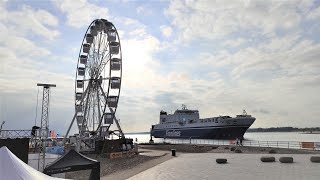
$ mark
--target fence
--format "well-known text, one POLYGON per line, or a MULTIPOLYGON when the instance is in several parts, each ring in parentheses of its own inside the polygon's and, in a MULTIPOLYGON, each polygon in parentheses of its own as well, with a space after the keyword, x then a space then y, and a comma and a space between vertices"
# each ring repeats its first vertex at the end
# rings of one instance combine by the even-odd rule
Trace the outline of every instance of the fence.
MULTIPOLYGON (((320 142, 308 142, 288 141, 261 141, 245 140, 242 142, 243 146, 266 147, 282 148, 299 149, 320 150, 320 142)), ((165 139, 164 142, 174 144, 189 144, 210 145, 236 145, 236 144, 235 140, 222 140, 202 139, 165 139)))
POLYGON ((0 138, 30 138, 31 136, 32 130, 1 130, 0 133, 0 138))

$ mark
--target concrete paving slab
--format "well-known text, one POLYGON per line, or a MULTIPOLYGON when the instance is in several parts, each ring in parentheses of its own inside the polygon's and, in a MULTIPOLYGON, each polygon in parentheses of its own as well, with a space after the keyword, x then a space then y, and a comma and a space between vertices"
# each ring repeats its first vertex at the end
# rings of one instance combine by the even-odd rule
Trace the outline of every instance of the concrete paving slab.
POLYGON ((236 180, 255 180, 257 179, 264 180, 320 180, 320 163, 314 163, 310 162, 310 157, 313 155, 307 154, 229 154, 204 153, 198 154, 191 153, 193 154, 179 154, 178 157, 174 158, 129 178, 130 180, 157 179, 162 180, 181 179, 185 180, 188 179, 201 179, 236 180), (294 163, 290 164, 284 164, 279 162, 279 157, 284 156, 294 157, 294 163), (264 163, 260 161, 260 156, 273 156, 276 158, 276 162, 268 163, 264 163), (215 162, 216 158, 228 158, 228 164, 218 164, 215 162))
POLYGON ((167 151, 155 150, 148 150, 146 149, 144 150, 139 151, 140 156, 141 155, 148 156, 156 157, 157 156, 163 156, 172 152, 167 151))

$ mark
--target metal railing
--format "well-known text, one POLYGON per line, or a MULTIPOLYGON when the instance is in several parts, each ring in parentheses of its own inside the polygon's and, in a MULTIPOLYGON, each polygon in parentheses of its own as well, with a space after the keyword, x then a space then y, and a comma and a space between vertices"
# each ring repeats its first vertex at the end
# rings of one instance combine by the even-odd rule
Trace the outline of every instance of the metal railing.
POLYGON ((0 133, 0 138, 30 138, 31 136, 31 134, 32 130, 1 130, 0 133))
MULTIPOLYGON (((309 142, 289 141, 260 141, 248 140, 244 140, 242 143, 243 146, 262 147, 284 148, 293 149, 303 149, 316 150, 320 150, 320 142, 309 142)), ((236 141, 234 140, 222 140, 202 139, 165 139, 164 142, 174 144, 188 144, 209 145, 236 145, 236 141)))

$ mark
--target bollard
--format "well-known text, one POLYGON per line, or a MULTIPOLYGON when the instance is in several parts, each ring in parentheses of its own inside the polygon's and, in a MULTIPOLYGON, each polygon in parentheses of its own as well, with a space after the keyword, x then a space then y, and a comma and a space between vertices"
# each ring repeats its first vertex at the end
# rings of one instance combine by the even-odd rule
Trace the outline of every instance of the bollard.
POLYGON ((138 153, 138 144, 136 143, 134 143, 134 151, 137 155, 138 153))
POLYGON ((176 156, 176 149, 171 149, 172 155, 172 156, 176 156))

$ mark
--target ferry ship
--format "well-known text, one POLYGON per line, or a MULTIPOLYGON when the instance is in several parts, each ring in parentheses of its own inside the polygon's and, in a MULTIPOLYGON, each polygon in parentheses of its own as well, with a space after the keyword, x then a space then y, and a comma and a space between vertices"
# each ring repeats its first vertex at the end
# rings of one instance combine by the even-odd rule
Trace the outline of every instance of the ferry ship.
POLYGON ((245 110, 243 110, 243 114, 239 115, 236 115, 236 117, 222 116, 200 119, 198 110, 191 110, 187 109, 185 105, 182 105, 182 110, 176 110, 173 114, 169 114, 164 111, 160 111, 160 124, 152 125, 151 132, 151 137, 158 138, 174 138, 211 139, 231 139, 242 138, 248 128, 253 124, 256 119, 250 115, 247 114, 245 110))

